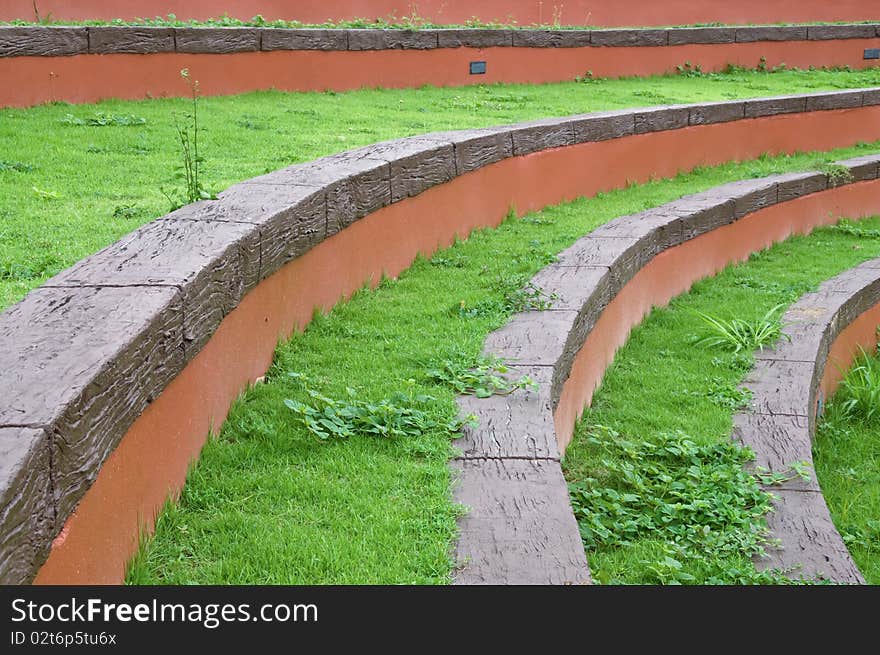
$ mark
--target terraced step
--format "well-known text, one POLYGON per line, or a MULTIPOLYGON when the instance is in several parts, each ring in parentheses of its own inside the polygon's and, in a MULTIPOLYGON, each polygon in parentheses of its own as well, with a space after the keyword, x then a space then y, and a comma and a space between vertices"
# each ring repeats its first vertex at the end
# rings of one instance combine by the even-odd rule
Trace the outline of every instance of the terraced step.
MULTIPOLYGON (((140 531, 183 480, 207 435, 221 424, 240 389, 266 373, 278 339, 370 281, 405 270, 418 253, 428 253, 479 226, 498 225, 514 204, 519 214, 582 195, 737 157, 842 146, 880 137, 880 88, 852 91, 620 111, 553 119, 489 129, 433 134, 374 145, 277 171, 230 187, 216 199, 189 205, 152 222, 56 276, 0 315, 0 365, 11 373, 0 380, 0 441, 4 455, 0 470, 0 581, 29 582, 40 573, 42 581, 119 581, 140 531)), ((797 197, 810 222, 827 221, 830 209, 857 216, 878 196, 863 191, 877 176, 876 161, 849 162, 857 182, 843 186, 824 173, 788 176, 727 187, 676 204, 626 232, 614 221, 565 254, 557 269, 561 295, 574 308, 585 293, 613 291, 635 322, 657 297, 626 297, 628 284, 656 266, 670 266, 662 250, 720 235, 733 226, 752 225, 743 215, 797 197), (568 267, 598 271, 596 287, 565 290, 568 267)), ((557 443, 564 448, 574 417, 589 400, 591 366, 605 367, 621 334, 615 327, 602 357, 578 364, 571 346, 599 333, 602 323, 590 306, 548 313, 555 321, 533 339, 547 347, 530 365, 555 365, 550 386, 557 443), (565 391, 568 378, 581 380, 578 393, 565 391), (563 332, 566 319, 577 327, 569 339, 563 332)), ((709 271, 719 263, 702 253, 735 256, 723 239, 686 260, 709 271)), ((798 225, 782 216, 757 241, 783 237, 798 225)), ((515 356, 516 331, 533 329, 528 317, 497 338, 515 356)), ((559 470, 545 437, 548 457, 532 470, 559 470)), ((546 490, 548 502, 559 499, 558 477, 546 490)), ((499 458, 473 450, 472 460, 499 458)), ((580 568, 577 575, 554 579, 586 581, 580 568)), ((756 245, 752 241, 737 256, 746 256, 756 245)), ((502 500, 519 506, 515 494, 502 500)))
MULTIPOLYGON (((686 290, 694 282, 795 233, 806 233, 841 216, 860 217, 880 212, 880 154, 839 162, 843 174, 833 177, 821 172, 781 175, 732 183, 640 213, 615 219, 577 241, 531 281, 547 295, 558 299, 551 310, 523 312, 487 338, 483 351, 513 364, 512 375, 532 374, 543 390, 535 397, 523 393, 487 402, 463 396, 458 400, 462 412, 476 414, 480 426, 466 430, 461 454, 453 468, 460 475, 455 498, 473 509, 460 520, 461 536, 455 555, 463 565, 456 575, 457 583, 587 583, 589 576, 577 525, 570 511, 558 455, 569 444, 576 419, 591 399, 615 353, 646 314, 686 290), (503 501, 485 491, 488 479, 497 479, 504 492, 503 501), (529 476, 520 471, 530 462, 529 476)), ((835 302, 820 313, 826 319, 801 329, 814 338, 794 338, 790 349, 763 355, 752 384, 757 414, 739 420, 741 440, 759 450, 759 464, 778 469, 809 457, 809 440, 793 430, 798 423, 811 426, 812 370, 825 362, 820 348, 814 353, 809 344, 819 340, 827 347, 857 313, 877 304, 880 286, 874 261, 829 283, 835 302), (780 445, 779 435, 792 435, 780 445)), ((780 511, 771 519, 774 530, 782 536, 787 549, 770 561, 774 564, 803 564, 806 575, 822 573, 836 582, 862 581, 828 515, 818 488, 803 489, 795 486, 781 490, 780 511)), ((791 312, 817 311, 812 298, 791 312)))

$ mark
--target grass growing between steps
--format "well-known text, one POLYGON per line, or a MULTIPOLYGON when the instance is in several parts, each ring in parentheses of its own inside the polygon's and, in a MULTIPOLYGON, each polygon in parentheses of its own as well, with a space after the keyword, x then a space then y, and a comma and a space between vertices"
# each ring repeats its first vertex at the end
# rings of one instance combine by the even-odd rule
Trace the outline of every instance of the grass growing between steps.
POLYGON ((880 357, 874 354, 854 363, 844 382, 826 406, 826 410, 819 424, 813 450, 816 472, 833 520, 858 567, 869 584, 880 585, 880 437, 880 419, 876 412, 880 410, 880 383, 876 374, 880 371, 880 357), (850 400, 863 398, 867 404, 846 410, 850 400), (859 368, 874 375, 860 375, 859 368), (866 411, 870 406, 874 411, 873 416, 866 411))
MULTIPOLYGON (((160 516, 155 537, 145 541, 128 574, 128 582, 145 584, 236 583, 344 584, 353 583, 448 583, 454 565, 449 556, 456 529, 447 463, 454 445, 448 434, 438 430, 413 439, 387 439, 362 435, 322 441, 306 430, 284 401, 310 402, 300 378, 289 377, 289 371, 306 376, 311 388, 335 399, 346 398, 351 387, 359 400, 378 401, 399 392, 432 395, 427 411, 440 420, 455 413, 454 391, 429 382, 425 369, 445 359, 468 362, 480 352, 487 333, 508 321, 520 287, 573 241, 614 217, 643 210, 729 181, 785 171, 821 168, 827 161, 880 150, 879 144, 832 152, 762 159, 705 169, 553 207, 490 230, 482 230, 427 259, 418 260, 395 281, 386 279, 375 291, 363 290, 278 348, 266 382, 246 392, 236 404, 218 436, 207 443, 177 503, 170 504, 160 516)), ((675 379, 675 374, 664 383, 667 392, 675 379)))
MULTIPOLYGON (((235 96, 202 98, 199 112, 202 179, 207 190, 216 193, 239 181, 299 162, 379 141, 439 130, 487 126, 598 110, 672 103, 698 102, 880 85, 880 69, 854 72, 826 71, 738 72, 699 77, 675 76, 535 85, 504 85, 314 93, 258 92, 235 96)), ((169 210, 163 191, 181 188, 176 178, 179 160, 174 116, 190 109, 188 99, 164 99, 143 101, 108 101, 91 105, 54 104, 25 109, 0 109, 0 311, 55 274, 169 210)), ((199 80, 199 71, 193 67, 191 76, 199 80)))
MULTIPOLYGON (((656 309, 633 332, 627 344, 618 353, 591 405, 577 426, 575 437, 565 456, 564 470, 569 483, 605 493, 573 494, 574 501, 585 510, 580 522, 594 579, 602 583, 767 583, 774 577, 756 573, 749 557, 762 543, 747 531, 759 529, 763 521, 749 518, 758 501, 744 493, 742 485, 730 487, 731 471, 719 466, 718 448, 730 441, 733 414, 749 400, 737 387, 753 364, 751 353, 696 345, 705 332, 697 312, 726 319, 739 318, 747 322, 760 321, 775 305, 788 305, 829 278, 865 260, 880 255, 880 239, 867 239, 834 227, 820 229, 805 237, 794 237, 694 285, 691 291, 674 299, 667 308, 656 309), (611 431, 641 448, 626 450, 601 437, 611 431), (667 450, 685 439, 694 445, 684 454, 667 450)), ((858 223, 867 230, 880 228, 880 217, 858 223)), ((787 575, 797 580, 797 569, 787 575)))

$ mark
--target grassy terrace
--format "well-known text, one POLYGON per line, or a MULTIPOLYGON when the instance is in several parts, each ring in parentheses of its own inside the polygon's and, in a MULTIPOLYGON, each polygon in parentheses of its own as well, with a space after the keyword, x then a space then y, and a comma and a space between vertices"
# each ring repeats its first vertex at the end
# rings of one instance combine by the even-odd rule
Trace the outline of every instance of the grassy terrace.
MULTIPOLYGON (((773 576, 754 574, 749 556, 763 545, 761 537, 748 533, 748 526, 756 526, 754 509, 762 504, 750 481, 734 479, 739 459, 721 446, 730 440, 732 414, 749 400, 737 387, 752 364, 751 350, 737 353, 717 347, 695 346, 707 327, 697 313, 756 324, 775 306, 786 306, 823 281, 867 259, 880 256, 880 241, 837 226, 818 230, 808 237, 795 237, 752 256, 746 264, 729 267, 716 277, 696 283, 690 292, 674 299, 667 308, 653 310, 617 355, 590 407, 580 422, 564 463, 565 476, 573 484, 572 499, 577 508, 593 576, 602 583, 770 582, 773 576)), ((860 496, 858 481, 874 483, 873 500, 862 499, 862 513, 853 524, 870 529, 870 513, 877 519, 877 445, 847 432, 847 439, 861 444, 849 453, 838 453, 827 429, 819 447, 822 453, 820 481, 843 511, 860 496), (860 473, 843 469, 844 483, 828 489, 824 472, 854 465, 860 473)), ((867 547, 859 564, 877 568, 877 533, 875 524, 872 546, 867 547)), ((866 229, 877 231, 880 216, 859 223, 866 229)))
MULTIPOLYGON (((386 280, 374 291, 363 290, 280 347, 266 381, 243 394, 218 437, 208 442, 178 502, 165 508, 155 533, 132 563, 128 577, 130 583, 447 583, 453 567, 448 548, 454 538, 456 509, 450 501, 446 463, 453 446, 447 433, 438 430, 413 439, 390 439, 364 435, 321 441, 307 430, 283 401, 310 402, 301 379, 288 376, 290 372, 306 376, 310 387, 332 398, 346 398, 350 386, 356 398, 378 402, 396 393, 432 395, 426 410, 440 421, 455 414, 454 391, 428 381, 426 369, 443 359, 469 364, 480 351, 486 334, 509 320, 518 288, 556 253, 603 222, 729 181, 789 170, 814 169, 831 160, 880 149, 879 142, 842 151, 770 158, 705 169, 561 205, 474 234, 428 259, 420 259, 396 281, 386 280)), ((732 406, 715 404, 744 373, 747 361, 692 348, 689 338, 695 325, 688 313, 656 312, 621 355, 579 434, 600 422, 635 438, 680 428, 687 430, 702 444, 719 443, 729 435, 732 406)), ((722 277, 731 287, 712 292, 711 281, 674 306, 680 308, 701 297, 706 308, 750 316, 765 304, 791 300, 813 284, 878 252, 870 248, 853 249, 859 240, 825 230, 810 239, 795 240, 722 277)), ((650 568, 668 562, 658 545, 646 542, 632 549, 617 547, 588 553, 599 581, 656 582, 650 568)), ((705 571, 694 569, 694 581, 755 579, 746 556, 736 555, 705 571)), ((565 466, 572 481, 591 471, 590 455, 579 437, 565 466)), ((761 519, 749 516, 746 529, 761 519)))
MULTIPOLYGON (((847 375, 841 387, 827 405, 813 448, 816 471, 835 524, 855 561, 869 584, 880 585, 880 441, 877 437, 880 424, 880 358, 876 354, 858 359, 847 375)), ((865 235, 876 245, 880 232, 865 235)))
MULTIPOLYGON (((428 381, 425 368, 444 359, 470 364, 488 332, 505 323, 516 306, 517 290, 557 252, 605 221, 732 180, 791 170, 814 169, 831 160, 880 150, 879 142, 835 152, 774 157, 704 169, 556 207, 474 235, 428 260, 420 259, 396 281, 387 280, 374 291, 362 291, 280 347, 266 382, 243 394, 217 438, 209 440, 179 502, 165 508, 155 533, 132 563, 127 579, 133 583, 447 583, 454 565, 449 556, 457 510, 450 501, 447 461, 454 450, 447 430, 435 428, 416 438, 384 438, 362 435, 322 441, 307 430, 283 401, 310 402, 304 382, 287 374, 305 375, 308 387, 335 399, 348 398, 349 387, 357 400, 380 401, 397 393, 433 396, 420 405, 431 422, 441 423, 455 414, 454 391, 428 381)), ((268 92, 202 100, 207 181, 213 191, 263 172, 375 141, 442 129, 474 127, 626 106, 725 99, 878 85, 880 72, 876 71, 751 72, 557 84, 299 94, 268 92)), ((161 189, 179 186, 172 114, 187 108, 181 99, 75 106, 59 104, 0 113, 0 309, 14 302, 51 275, 168 210, 161 189)), ((617 579, 612 566, 590 556, 600 580, 617 579)), ((724 418, 715 417, 712 431, 699 437, 721 439, 724 418)), ((833 264, 849 266, 853 254, 844 247, 833 264)), ((673 420, 677 409, 650 412, 673 420)), ((816 281, 837 270, 816 273, 816 281)), ((651 577, 644 569, 632 579, 651 577)), ((627 414, 635 426, 636 408, 627 414)))
MULTIPOLYGON (((214 193, 238 181, 288 165, 381 140, 438 130, 477 127, 606 109, 669 103, 705 101, 880 85, 880 69, 863 71, 807 71, 756 72, 576 82, 545 85, 504 85, 406 90, 362 90, 344 93, 296 93, 262 92, 229 97, 203 98, 201 111, 205 180, 214 193)), ((172 116, 188 109, 185 100, 170 99, 134 102, 109 101, 93 105, 51 104, 31 109, 0 109, 0 309, 14 303, 53 274, 169 210, 161 190, 180 187, 175 177, 179 161, 172 116)))

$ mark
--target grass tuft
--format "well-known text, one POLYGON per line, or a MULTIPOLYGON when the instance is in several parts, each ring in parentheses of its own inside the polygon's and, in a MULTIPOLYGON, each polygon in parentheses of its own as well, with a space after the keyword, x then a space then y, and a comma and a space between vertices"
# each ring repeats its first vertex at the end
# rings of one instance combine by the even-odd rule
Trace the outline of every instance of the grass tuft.
POLYGON ((781 337, 790 338, 782 332, 780 316, 785 304, 778 304, 770 309, 763 316, 750 320, 740 318, 724 319, 701 312, 694 312, 707 327, 706 334, 694 343, 700 347, 721 348, 737 353, 742 351, 749 352, 756 350, 763 350, 765 346, 775 343, 781 337))

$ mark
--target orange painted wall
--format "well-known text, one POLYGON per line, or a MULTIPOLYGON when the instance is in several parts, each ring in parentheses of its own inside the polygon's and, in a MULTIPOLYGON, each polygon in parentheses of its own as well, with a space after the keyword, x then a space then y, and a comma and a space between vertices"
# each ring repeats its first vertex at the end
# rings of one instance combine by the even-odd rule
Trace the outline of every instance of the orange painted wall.
POLYGON ((178 72, 187 66, 206 95, 231 94, 273 88, 289 91, 347 90, 365 87, 407 88, 425 85, 443 86, 501 82, 539 83, 569 81, 589 70, 598 78, 665 73, 688 61, 708 71, 722 69, 729 63, 754 68, 764 56, 771 67, 784 63, 791 67, 827 66, 880 67, 880 61, 862 59, 865 47, 880 47, 879 38, 838 41, 808 41, 617 48, 462 48, 427 50, 345 51, 285 51, 214 54, 159 53, 148 55, 127 54, 0 58, 0 106, 23 107, 58 100, 76 103, 91 102, 106 98, 140 99, 147 97, 184 96, 189 92, 178 72), (487 61, 486 75, 469 75, 469 61, 487 61))
MULTIPOLYGON (((257 0, 64 0, 35 0, 40 16, 69 20, 104 19, 164 16, 171 13, 182 19, 218 17, 226 14, 244 20, 259 14, 270 20, 279 18, 309 22, 362 18, 419 16, 440 24, 461 24, 474 17, 487 21, 515 22, 520 25, 543 24, 618 26, 678 25, 714 22, 734 24, 827 21, 860 21, 880 18, 880 11, 872 0, 797 0, 741 0, 734 2, 719 0, 630 0, 626 3, 606 0, 257 0)), ((34 0, 5 0, 0 10, 0 20, 34 19, 34 0)))
POLYGON ((35 582, 42 584, 115 584, 123 580, 125 564, 136 549, 138 532, 151 529, 155 516, 167 497, 177 494, 210 429, 220 426, 238 393, 268 369, 277 340, 309 322, 314 307, 328 308, 369 281, 378 282, 383 272, 393 276, 407 267, 418 253, 428 254, 479 226, 498 225, 513 205, 519 214, 568 200, 693 168, 771 153, 833 148, 880 138, 880 106, 858 109, 796 114, 659 132, 544 151, 505 160, 470 173, 365 217, 268 277, 226 317, 210 342, 134 423, 110 457, 55 543, 35 582), (382 241, 383 249, 364 249, 363 242, 382 241))
POLYGON ((878 338, 877 330, 880 325, 880 305, 863 313, 840 333, 830 349, 819 388, 820 399, 827 400, 835 391, 844 375, 859 354, 861 349, 867 352, 872 352, 876 350, 878 338))

